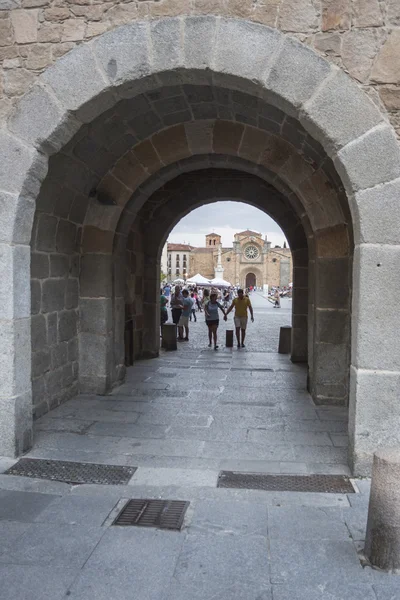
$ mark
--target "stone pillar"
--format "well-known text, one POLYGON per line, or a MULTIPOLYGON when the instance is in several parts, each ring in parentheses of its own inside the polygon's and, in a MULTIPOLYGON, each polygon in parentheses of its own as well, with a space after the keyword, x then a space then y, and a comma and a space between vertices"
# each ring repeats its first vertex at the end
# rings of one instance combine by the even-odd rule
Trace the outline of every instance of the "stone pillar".
POLYGON ((30 310, 30 247, 26 245, 9 245, 1 242, 0 247, 0 455, 14 457, 28 450, 32 444, 32 404, 31 381, 31 333, 30 310))
POLYGON ((80 281, 80 319, 79 352, 80 367, 79 373, 80 391, 87 393, 105 394, 110 390, 113 384, 113 316, 112 293, 113 288, 112 279, 112 256, 108 254, 87 254, 82 257, 82 261, 80 281))
POLYGON ((350 332, 349 321, 350 317, 351 275, 348 235, 345 225, 317 232, 316 239, 314 315, 313 393, 314 402, 321 405, 347 405, 349 392, 350 332))
POLYGON ((145 266, 144 289, 144 307, 143 352, 143 357, 156 357, 159 355, 160 343, 160 260, 156 258, 146 255, 145 266))
POLYGON ((373 459, 372 479, 366 539, 365 554, 372 565, 384 570, 394 572, 400 572, 400 447, 382 449, 376 452, 373 459))
POLYGON ((294 268, 293 275, 292 320, 292 329, 291 358, 292 362, 307 362, 308 358, 308 253, 307 248, 293 251, 294 268))
MULTIPOLYGON (((382 244, 362 244, 355 247, 353 273, 352 330, 352 351, 350 375, 349 440, 350 462, 356 475, 369 475, 371 470, 373 453, 377 447, 400 445, 400 405, 399 401, 400 379, 400 338, 398 334, 400 321, 398 303, 400 251, 400 247, 382 244)), ((384 188, 371 191, 371 195, 377 195, 384 203, 387 192, 384 188)), ((397 200, 399 191, 393 196, 397 200)))

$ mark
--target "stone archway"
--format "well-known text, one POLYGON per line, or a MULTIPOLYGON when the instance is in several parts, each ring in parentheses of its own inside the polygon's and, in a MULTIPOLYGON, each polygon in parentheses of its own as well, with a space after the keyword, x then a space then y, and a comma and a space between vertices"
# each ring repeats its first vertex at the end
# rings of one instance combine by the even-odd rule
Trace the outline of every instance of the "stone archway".
POLYGON ((257 284, 257 280, 256 275, 252 272, 248 272, 250 273, 247 273, 245 281, 245 287, 248 288, 254 288, 257 284))
MULTIPOLYGON (((2 338, 0 398, 0 452, 5 455, 18 454, 30 446, 32 437, 29 265, 33 216, 51 156, 47 186, 54 185, 56 169, 61 170, 69 194, 54 193, 58 212, 42 212, 35 222, 34 243, 39 244, 36 268, 42 273, 58 273, 57 269, 81 272, 80 314, 75 307, 74 277, 68 277, 63 298, 54 291, 56 283, 45 284, 38 278, 35 293, 49 302, 49 311, 36 320, 35 343, 57 335, 57 357, 40 350, 37 360, 56 364, 66 353, 67 363, 61 367, 64 381, 76 378, 77 318, 82 322, 79 337, 81 354, 102 347, 102 371, 94 376, 107 378, 109 361, 114 351, 110 344, 112 277, 112 256, 103 249, 115 246, 112 233, 132 192, 120 179, 107 175, 119 157, 135 143, 123 136, 115 144, 108 138, 99 145, 88 146, 83 134, 79 150, 80 156, 97 158, 94 166, 70 156, 67 144, 78 131, 91 130, 91 123, 121 102, 161 90, 166 85, 204 85, 245 94, 284 110, 286 131, 297 122, 324 149, 346 190, 345 218, 354 224, 354 278, 342 258, 346 242, 336 223, 321 236, 315 228, 317 218, 327 218, 330 223, 326 189, 318 176, 292 184, 303 189, 305 200, 312 201, 309 209, 314 225, 316 254, 311 258, 317 291, 312 331, 320 336, 319 356, 324 357, 326 342, 322 341, 328 330, 344 331, 327 317, 333 300, 340 314, 340 302, 333 293, 342 279, 350 280, 353 292, 350 415, 351 459, 357 472, 367 472, 375 445, 399 438, 396 387, 399 381, 400 345, 392 330, 398 316, 395 298, 398 284, 393 278, 399 258, 399 236, 396 217, 400 154, 394 132, 371 101, 349 78, 297 41, 270 28, 237 19, 190 17, 133 23, 117 29, 73 50, 40 76, 37 83, 22 99, 0 135, 4 169, 0 176, 2 221, 0 297, 0 334, 2 338), (94 195, 100 178, 108 176, 108 189, 113 188, 118 205, 107 205, 105 196, 94 195), (377 290, 383 287, 387 290, 387 308, 382 316, 377 290), (83 248, 82 266, 77 265, 75 248, 83 248), (94 288, 81 273, 95 277, 94 288), (385 223, 385 228, 377 228, 375 223, 385 223), (83 242, 79 241, 85 223, 83 242)), ((139 114, 134 127, 153 127, 157 137, 157 157, 148 154, 149 166, 144 173, 133 161, 130 168, 131 183, 136 190, 164 157, 166 121, 149 122, 139 114)), ((223 139, 244 141, 243 127, 227 129, 218 124, 223 139)), ((187 141, 208 144, 207 135, 202 128, 187 141)), ((259 150, 259 155, 251 157, 255 166, 264 151, 262 147, 250 143, 248 152, 259 150)), ((215 114, 210 106, 202 106, 195 119, 215 114)), ((182 145, 174 144, 176 162, 182 158, 182 145)), ((283 125, 262 116, 276 126, 282 135, 283 125)), ((217 151, 225 155, 224 141, 217 151)), ((256 114, 255 121, 259 127, 261 118, 256 114)), ((293 156, 288 169, 298 160, 293 156)), ((344 356, 336 356, 338 366, 344 356)), ((297 208, 307 215, 304 205, 297 208)), ((324 360, 317 367, 324 370, 324 360)), ((220 115, 227 113, 222 105, 220 115)))

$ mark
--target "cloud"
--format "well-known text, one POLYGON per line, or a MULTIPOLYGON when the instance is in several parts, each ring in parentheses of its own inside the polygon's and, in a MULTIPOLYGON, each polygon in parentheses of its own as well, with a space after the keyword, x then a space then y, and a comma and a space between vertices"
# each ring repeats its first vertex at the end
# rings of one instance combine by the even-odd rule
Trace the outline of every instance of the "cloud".
POLYGON ((223 246, 231 247, 236 233, 248 229, 267 235, 273 246, 277 245, 282 246, 286 239, 278 224, 265 213, 253 207, 243 203, 225 201, 204 206, 193 211, 178 223, 169 236, 168 241, 174 243, 189 243, 194 246, 205 246, 205 235, 214 232, 221 235, 223 246))

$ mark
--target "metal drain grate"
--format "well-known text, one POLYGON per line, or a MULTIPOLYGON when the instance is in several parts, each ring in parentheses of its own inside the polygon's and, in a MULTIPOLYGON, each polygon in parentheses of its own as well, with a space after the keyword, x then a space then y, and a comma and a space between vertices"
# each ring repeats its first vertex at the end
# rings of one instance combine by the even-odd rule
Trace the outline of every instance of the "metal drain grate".
POLYGON ((219 475, 218 482, 218 487, 225 488, 251 489, 269 491, 311 492, 326 493, 339 493, 343 494, 356 493, 349 478, 345 476, 335 475, 306 475, 302 476, 292 475, 271 475, 222 471, 219 475))
POLYGON ((126 484, 130 479, 137 469, 132 467, 95 464, 53 460, 33 459, 29 459, 25 458, 20 460, 4 473, 5 474, 63 482, 73 484, 92 484, 115 485, 126 484))
POLYGON ((176 530, 180 531, 182 526, 185 514, 190 503, 183 501, 151 500, 146 499, 134 499, 127 502, 112 525, 128 526, 155 527, 161 529, 176 530))

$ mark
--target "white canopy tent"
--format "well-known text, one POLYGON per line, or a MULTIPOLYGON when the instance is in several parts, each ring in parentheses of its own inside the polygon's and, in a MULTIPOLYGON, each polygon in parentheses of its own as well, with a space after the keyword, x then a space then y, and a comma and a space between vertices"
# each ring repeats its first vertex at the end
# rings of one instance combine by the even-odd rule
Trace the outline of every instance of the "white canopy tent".
POLYGON ((185 282, 189 284, 202 285, 210 285, 210 280, 207 279, 200 274, 198 272, 198 274, 190 278, 185 282))
POLYGON ((211 285, 215 286, 216 287, 232 287, 232 284, 229 282, 222 279, 216 278, 210 281, 211 285))
POLYGON ((174 284, 183 284, 186 282, 182 279, 178 278, 174 280, 173 283, 174 284))

